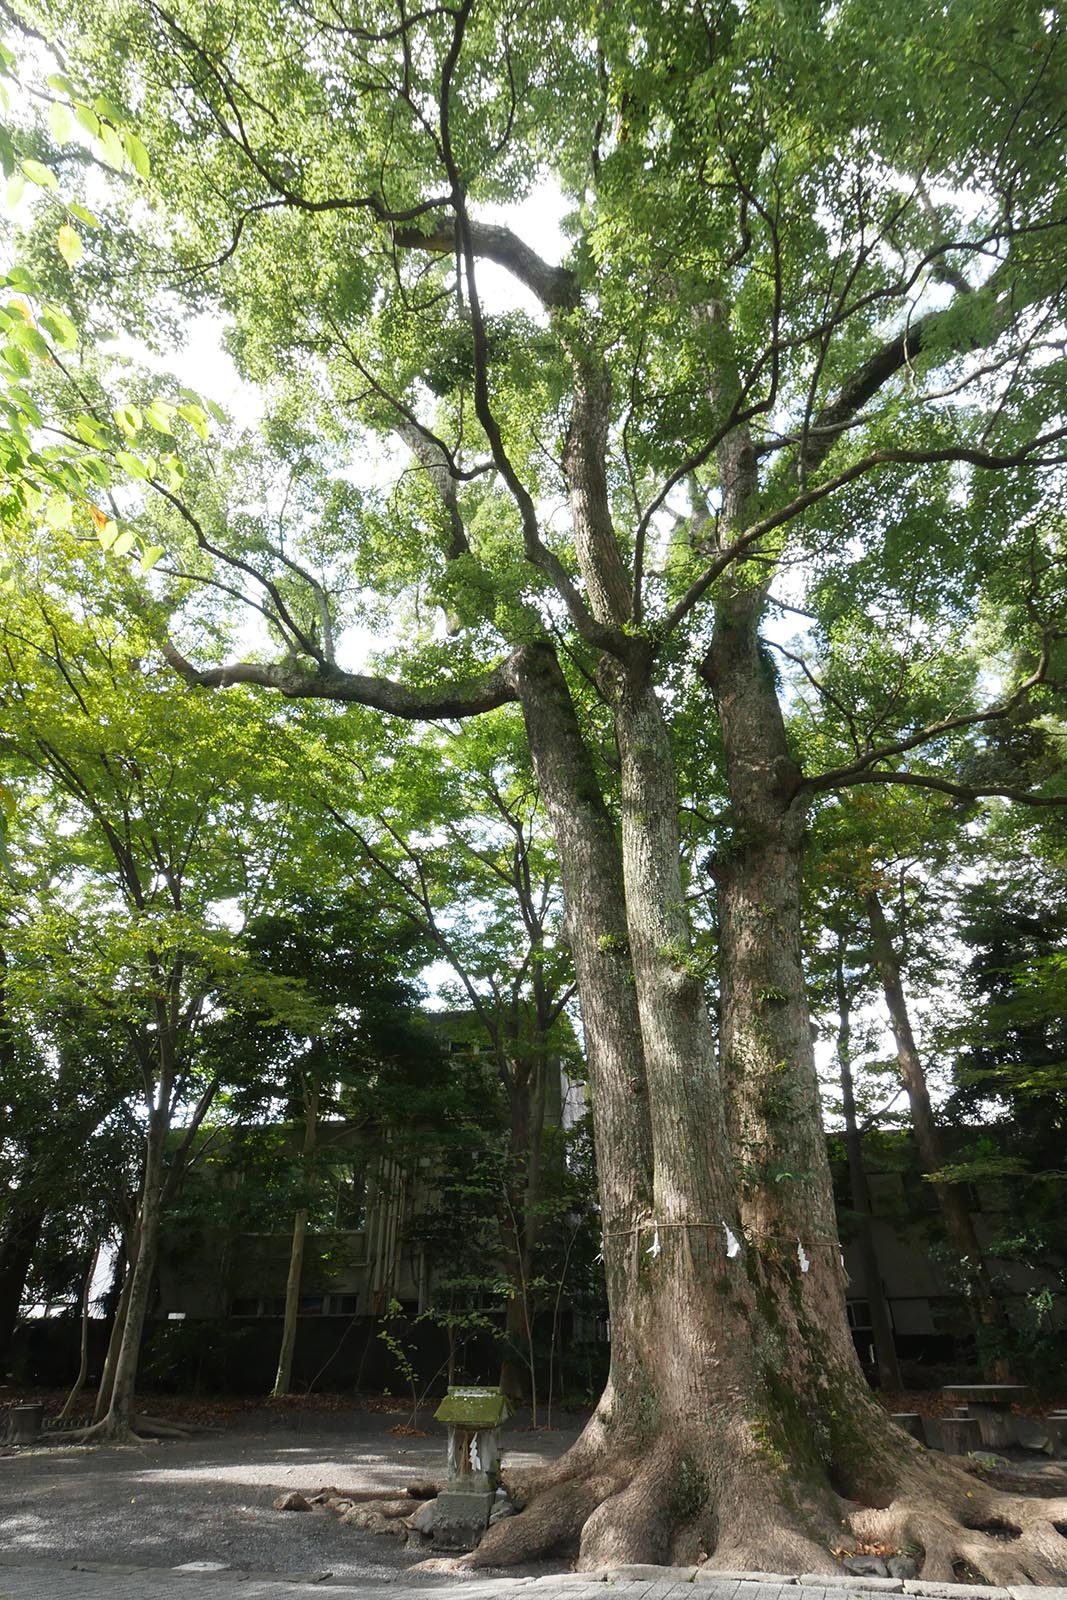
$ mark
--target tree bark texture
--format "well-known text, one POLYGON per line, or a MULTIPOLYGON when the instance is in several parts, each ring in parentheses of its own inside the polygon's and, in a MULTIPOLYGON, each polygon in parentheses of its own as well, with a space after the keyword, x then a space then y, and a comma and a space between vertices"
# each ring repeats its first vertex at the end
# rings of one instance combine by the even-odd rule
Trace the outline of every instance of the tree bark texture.
MULTIPOLYGON (((863 898, 871 932, 873 958, 880 977, 896 1045, 898 1063, 910 1106, 913 1131, 923 1174, 937 1173, 945 1164, 944 1151, 911 1023, 898 960, 877 890, 871 888, 863 898)), ((1011 1376, 1004 1345, 1011 1330, 1003 1304, 996 1293, 975 1228, 963 1185, 937 1182, 933 1185, 949 1244, 954 1256, 978 1342, 978 1352, 986 1377, 1001 1382, 1011 1376)))

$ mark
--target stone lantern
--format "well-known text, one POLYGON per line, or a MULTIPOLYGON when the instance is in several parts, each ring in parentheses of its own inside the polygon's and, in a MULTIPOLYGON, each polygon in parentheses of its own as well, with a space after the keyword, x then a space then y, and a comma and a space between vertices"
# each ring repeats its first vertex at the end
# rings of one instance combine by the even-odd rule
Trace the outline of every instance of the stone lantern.
POLYGON ((474 1548, 486 1530, 500 1480, 501 1451, 498 1429, 513 1410, 506 1396, 498 1388, 450 1387, 434 1417, 448 1426, 447 1482, 436 1499, 433 1532, 436 1547, 466 1550, 474 1548))

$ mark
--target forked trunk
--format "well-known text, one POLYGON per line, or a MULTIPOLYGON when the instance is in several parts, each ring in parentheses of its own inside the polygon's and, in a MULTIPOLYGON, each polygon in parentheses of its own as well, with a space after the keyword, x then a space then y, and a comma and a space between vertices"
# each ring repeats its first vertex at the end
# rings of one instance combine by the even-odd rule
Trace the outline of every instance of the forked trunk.
MULTIPOLYGON (((622 769, 622 852, 579 740, 565 769, 559 759, 563 726, 572 725, 565 685, 551 656, 528 653, 523 702, 541 788, 557 833, 585 1020, 601 1184, 612 1335, 611 1380, 596 1416, 580 1442, 541 1482, 539 1495, 524 1516, 492 1530, 478 1551, 478 1562, 518 1561, 550 1545, 577 1541, 581 1568, 632 1560, 712 1560, 717 1565, 831 1571, 827 1546, 841 1526, 829 1475, 828 1416, 846 1398, 842 1384, 810 1392, 814 1362, 800 1311, 815 1321, 795 1247, 782 1253, 774 1240, 745 1238, 737 1206, 721 1079, 701 978, 693 963, 681 882, 671 754, 659 702, 642 667, 603 666, 601 684, 613 707, 622 769), (554 737, 551 753, 540 734, 551 710, 554 737)), ((844 1331, 836 1363, 859 1396, 867 1393, 844 1331)), ((825 1251, 819 1293, 832 1284, 843 1330, 838 1257, 825 1251)))

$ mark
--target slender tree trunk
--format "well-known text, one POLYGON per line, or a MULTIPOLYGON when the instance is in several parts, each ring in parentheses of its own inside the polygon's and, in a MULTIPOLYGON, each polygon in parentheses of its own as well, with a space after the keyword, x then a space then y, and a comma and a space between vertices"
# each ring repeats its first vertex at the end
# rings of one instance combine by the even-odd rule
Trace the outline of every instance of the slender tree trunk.
POLYGON ((106 1414, 110 1405, 118 1356, 122 1341, 133 1280, 133 1271, 138 1245, 135 1219, 124 1253, 125 1258, 121 1287, 110 1330, 107 1349, 94 1406, 94 1422, 100 1422, 106 1414))
POLYGON ((163 1208, 162 1200, 165 1145, 169 1124, 169 1084, 160 1089, 149 1118, 143 1185, 137 1223, 137 1249, 128 1274, 128 1298, 124 1287, 126 1303, 110 1395, 103 1421, 104 1432, 115 1437, 123 1437, 133 1431, 135 1389, 142 1340, 153 1286, 163 1208))
POLYGON ((528 1062, 513 1062, 509 1090, 510 1125, 509 1136, 509 1169, 505 1177, 501 1208, 501 1230, 505 1269, 511 1288, 505 1307, 505 1353, 501 1363, 500 1386, 514 1403, 524 1403, 536 1388, 531 1332, 532 1312, 529 1302, 533 1248, 536 1236, 531 1217, 532 1204, 536 1204, 536 1191, 531 1195, 533 1121, 531 1099, 536 1087, 528 1062), (525 1362, 516 1359, 520 1352, 525 1352, 525 1362))
MULTIPOLYGON (((275 1397, 289 1394, 297 1330, 300 1292, 309 1215, 309 1209, 306 1204, 295 1209, 290 1256, 286 1287, 283 1327, 276 1376, 272 1392, 275 1397)), ((301 1169, 302 1182, 306 1185, 310 1178, 311 1163, 317 1144, 319 1087, 317 1079, 311 1078, 307 1084, 305 1106, 305 1125, 301 1169)))
MULTIPOLYGON (((873 956, 882 984, 897 1049, 897 1060, 910 1105, 913 1129, 923 1174, 934 1174, 945 1165, 944 1153, 911 1023, 897 957, 877 891, 872 889, 863 897, 871 932, 873 956)), ((1003 1304, 994 1289, 962 1185, 935 1182, 934 1188, 945 1229, 963 1282, 966 1303, 977 1333, 979 1358, 986 1377, 1002 1381, 1011 1375, 1004 1347, 1011 1329, 1003 1304)))
POLYGON ((879 1382, 883 1391, 898 1392, 902 1386, 889 1313, 874 1243, 871 1202, 856 1111, 851 1062, 851 1005, 845 973, 842 948, 839 943, 835 961, 835 987, 838 1013, 837 1058, 841 1086, 846 1149, 852 1208, 857 1219, 857 1240, 863 1268, 866 1296, 870 1308, 873 1343, 879 1382))
POLYGON ((89 1334, 91 1294, 92 1284, 100 1254, 101 1246, 97 1243, 91 1256, 84 1279, 81 1300, 81 1320, 79 1369, 75 1381, 59 1414, 58 1420, 65 1420, 72 1412, 74 1405, 84 1386, 88 1376, 89 1356, 89 1334))

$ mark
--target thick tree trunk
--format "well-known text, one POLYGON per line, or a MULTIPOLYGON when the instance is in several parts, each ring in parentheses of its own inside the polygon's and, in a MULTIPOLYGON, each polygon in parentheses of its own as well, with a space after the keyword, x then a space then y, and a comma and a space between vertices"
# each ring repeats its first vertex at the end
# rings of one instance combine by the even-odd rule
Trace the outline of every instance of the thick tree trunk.
MULTIPOLYGON (((290 1389, 297 1330, 300 1294, 309 1212, 307 1205, 302 1205, 295 1210, 286 1287, 283 1325, 276 1376, 272 1391, 275 1397, 287 1395, 290 1389)), ((317 1144, 319 1086, 316 1080, 308 1084, 305 1099, 305 1124, 301 1162, 302 1183, 309 1182, 311 1163, 317 1144)))
MULTIPOLYGON (((899 964, 877 891, 872 889, 863 897, 871 932, 873 956, 882 984, 896 1044, 898 1064, 911 1108, 912 1125, 923 1174, 937 1173, 945 1164, 945 1157, 909 1015, 899 964)), ((992 1283, 963 1188, 959 1184, 937 1183, 933 1185, 944 1225, 962 1283, 968 1311, 976 1330, 980 1363, 987 1378, 1002 1381, 1010 1377, 1010 1367, 1004 1347, 1010 1334, 1009 1319, 992 1283)))
POLYGON ((848 1167, 852 1208, 857 1220, 857 1241, 864 1274, 864 1287, 870 1311, 875 1360, 882 1391, 900 1391, 901 1382, 889 1311, 874 1243, 871 1204, 855 1102, 851 1060, 851 1004, 845 975, 842 949, 836 951, 835 986, 838 1012, 837 1055, 845 1130, 844 1138, 848 1167))
POLYGON ((844 1276, 822 1120, 802 953, 801 882, 805 813, 800 771, 790 752, 775 685, 758 633, 763 594, 752 588, 724 596, 717 607, 714 637, 703 668, 715 698, 722 736, 733 827, 733 839, 714 865, 719 901, 721 1052, 744 1230, 752 1246, 755 1280, 771 1343, 778 1348, 777 1384, 786 1411, 808 1435, 823 1473, 846 1494, 862 1500, 886 1493, 886 1462, 865 1443, 872 1429, 884 1432, 884 1418, 862 1375, 846 1320, 844 1276))
POLYGON ((27 1278, 48 1211, 47 1203, 41 1200, 36 1186, 24 1185, 11 1197, 0 1242, 0 1375, 7 1369, 27 1278))
POLYGON ((610 1377, 605 1395, 570 1464, 593 1455, 630 1407, 622 1402, 625 1396, 639 1402, 642 1386, 641 1358, 632 1331, 644 1297, 644 1280, 638 1269, 636 1228, 651 1208, 651 1138, 640 1026, 631 976, 618 842, 613 822, 603 799, 593 762, 584 744, 566 682, 550 647, 532 644, 515 653, 512 670, 524 717, 539 786, 554 829, 566 901, 567 930, 580 985, 596 1147, 608 1154, 599 1169, 605 1269, 610 1305, 631 1310, 613 1322, 610 1377))
MULTIPOLYGON (((681 881, 670 747, 658 702, 642 667, 605 666, 602 685, 614 709, 622 772, 622 882, 619 846, 579 742, 566 763, 559 760, 570 703, 554 660, 527 656, 523 702, 542 791, 556 827, 589 1046, 592 1100, 600 1165, 613 1341, 611 1383, 596 1417, 577 1448, 541 1481, 542 1492, 524 1516, 491 1531, 478 1551, 479 1562, 518 1560, 548 1544, 578 1539, 580 1567, 623 1561, 713 1558, 714 1564, 831 1570, 827 1545, 839 1532, 839 1508, 825 1473, 818 1473, 814 1426, 799 1440, 799 1404, 784 1404, 780 1372, 790 1370, 784 1341, 766 1336, 757 1251, 743 1240, 726 1135, 726 1116, 711 1024, 692 958, 681 881), (784 1462, 805 1460, 804 1475, 783 1479, 784 1462)), ((795 1257, 780 1270, 794 1281, 800 1270, 795 1257)))
POLYGON ((600 1181, 612 1340, 611 1378, 595 1415, 572 1451, 515 1492, 530 1496, 524 1512, 488 1531, 470 1564, 508 1564, 560 1549, 574 1550, 582 1570, 627 1561, 709 1560, 711 1567, 833 1571, 835 1551, 868 1537, 923 1546, 928 1576, 946 1578, 963 1558, 985 1573, 1050 1576, 1067 1566, 1067 1544, 1054 1529, 1062 1509, 1007 1513, 1022 1533, 1010 1555, 973 1518, 996 1519, 1001 1503, 892 1426, 863 1379, 848 1328, 801 960, 799 887, 804 815, 770 676, 760 658, 754 616, 742 610, 727 621, 710 668, 724 726, 735 811, 736 845, 719 865, 723 1007, 721 1080, 698 972, 692 963, 680 869, 671 755, 660 707, 638 657, 602 663, 601 688, 614 713, 622 776, 622 852, 555 657, 546 646, 525 646, 511 659, 537 775, 556 836, 584 1017, 600 1181), (752 788, 741 782, 742 754, 758 757, 752 788))

